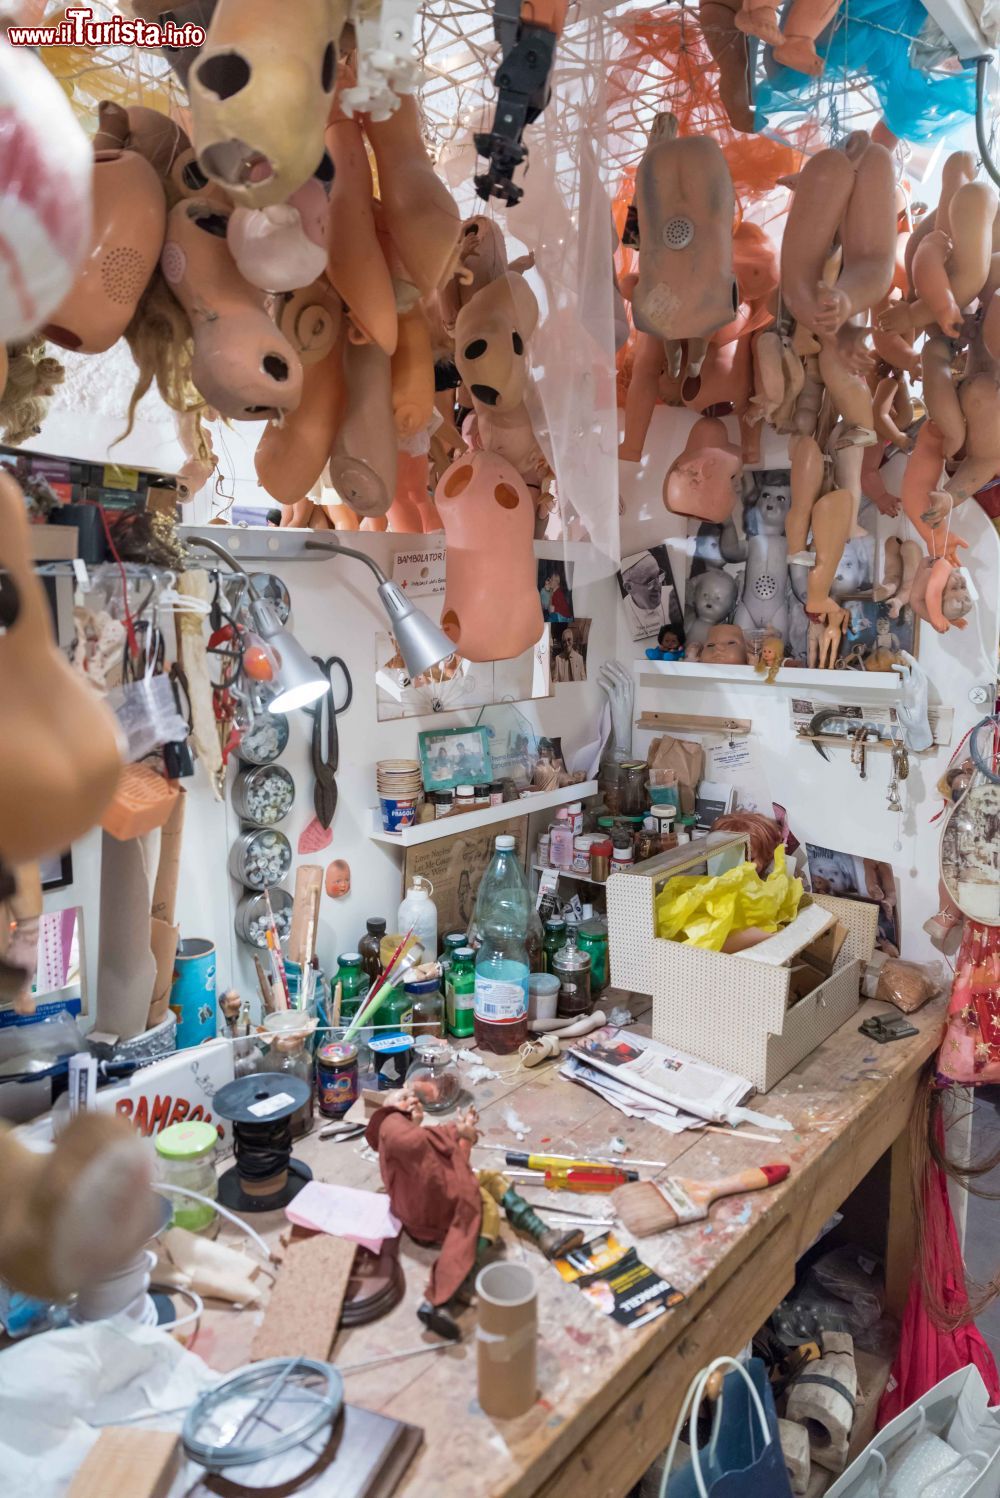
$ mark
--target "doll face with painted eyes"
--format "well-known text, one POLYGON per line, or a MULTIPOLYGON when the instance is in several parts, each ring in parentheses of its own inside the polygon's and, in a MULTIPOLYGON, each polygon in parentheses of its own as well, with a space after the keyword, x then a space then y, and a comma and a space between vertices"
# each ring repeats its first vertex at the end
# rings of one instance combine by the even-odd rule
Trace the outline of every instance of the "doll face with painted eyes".
POLYGON ((767 535, 779 535, 783 533, 786 518, 790 504, 790 488, 786 486, 770 486, 761 490, 757 504, 760 532, 767 535))
POLYGON ((328 866, 325 879, 326 892, 330 898, 342 898, 350 892, 351 884, 351 872, 348 863, 342 859, 335 859, 328 866))
POLYGON ((698 579, 694 603, 696 616, 701 620, 712 624, 723 622, 731 610, 735 599, 736 585, 735 580, 727 573, 716 570, 704 574, 698 579))
POLYGON ((703 662, 722 664, 745 664, 747 657, 745 638, 742 629, 735 625, 720 624, 711 628, 701 656, 703 662))
POLYGON ((973 602, 964 572, 960 569, 953 569, 942 593, 942 612, 945 619, 952 622, 965 617, 973 609, 973 602))

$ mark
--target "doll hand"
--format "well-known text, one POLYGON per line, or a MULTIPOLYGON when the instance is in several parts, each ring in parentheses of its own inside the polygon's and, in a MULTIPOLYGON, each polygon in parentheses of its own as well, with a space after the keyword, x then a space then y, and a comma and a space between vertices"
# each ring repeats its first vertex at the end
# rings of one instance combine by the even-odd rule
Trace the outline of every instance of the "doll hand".
POLYGON ((879 314, 878 325, 882 331, 899 333, 905 335, 912 334, 916 331, 910 303, 903 301, 894 303, 879 314))
POLYGON ((896 708, 897 718, 902 730, 907 749, 916 752, 930 748, 933 742, 927 711, 928 678, 912 655, 905 651, 900 651, 902 663, 893 664, 892 669, 899 674, 902 691, 902 697, 896 708))
POLYGON ((850 302, 845 293, 837 288, 828 286, 821 282, 817 290, 815 324, 816 330, 832 334, 837 332, 851 312, 850 302))
POLYGON ((459 1138, 467 1141, 473 1145, 477 1143, 479 1138, 478 1121, 478 1113, 475 1106, 470 1106, 459 1118, 456 1123, 456 1132, 459 1138))
POLYGON ((412 1121, 418 1124, 422 1121, 424 1111, 422 1101, 405 1087, 387 1092, 383 1106, 397 1110, 410 1117, 412 1121))
POLYGON ((921 515, 921 520, 934 529, 949 520, 954 504, 952 496, 944 490, 931 490, 928 495, 928 507, 921 515))

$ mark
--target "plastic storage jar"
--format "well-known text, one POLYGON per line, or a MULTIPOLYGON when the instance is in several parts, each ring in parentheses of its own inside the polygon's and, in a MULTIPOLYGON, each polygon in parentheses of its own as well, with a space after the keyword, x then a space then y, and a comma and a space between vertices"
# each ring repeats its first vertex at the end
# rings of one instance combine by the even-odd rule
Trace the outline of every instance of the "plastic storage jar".
MULTIPOLYGON (((215 1126, 204 1121, 173 1123, 154 1137, 159 1177, 164 1183, 197 1192, 213 1201, 217 1199, 218 1191, 215 1161, 218 1134, 215 1126)), ((170 1195, 173 1210, 172 1225, 200 1234, 213 1235, 218 1231, 219 1218, 213 1206, 179 1195, 170 1195)))

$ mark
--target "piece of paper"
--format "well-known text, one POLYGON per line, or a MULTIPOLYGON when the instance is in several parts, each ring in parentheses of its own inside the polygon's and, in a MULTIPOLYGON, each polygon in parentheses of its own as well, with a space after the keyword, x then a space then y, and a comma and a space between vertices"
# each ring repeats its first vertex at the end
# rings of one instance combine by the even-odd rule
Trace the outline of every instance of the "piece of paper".
POLYGON ((388 1195, 313 1180, 308 1183, 285 1209, 286 1215, 291 1222, 306 1229, 323 1232, 358 1243, 373 1253, 380 1252, 384 1239, 397 1237, 402 1225, 392 1212, 388 1195))

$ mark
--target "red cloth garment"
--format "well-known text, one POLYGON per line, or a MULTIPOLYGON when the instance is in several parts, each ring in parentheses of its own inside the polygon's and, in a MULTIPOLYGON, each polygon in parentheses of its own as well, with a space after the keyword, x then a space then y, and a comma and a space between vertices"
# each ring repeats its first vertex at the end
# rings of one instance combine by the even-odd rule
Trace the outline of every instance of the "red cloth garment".
POLYGON ((1000 1082, 1000 927, 988 927, 967 918, 957 959, 948 1011, 946 1032, 938 1057, 938 1071, 943 1078, 965 1085, 1000 1082))
POLYGON ((459 1138, 455 1124, 423 1128, 398 1109, 385 1107, 374 1112, 364 1135, 370 1147, 378 1151, 381 1174, 394 1212, 417 1243, 441 1245, 441 1252, 431 1271, 426 1295, 433 1305, 442 1305, 453 1297, 474 1265, 482 1215, 482 1202, 477 1178, 470 1165, 470 1143, 459 1138))
MULTIPOLYGON (((949 1374, 971 1364, 979 1369, 988 1390, 990 1406, 1000 1402, 1000 1377, 991 1351, 972 1322, 950 1332, 939 1329, 932 1319, 924 1298, 920 1272, 914 1271, 902 1325, 900 1345, 885 1394, 879 1406, 877 1424, 879 1429, 912 1405, 949 1374)), ((968 1301, 963 1261, 948 1195, 946 1174, 935 1162, 929 1161, 923 1192, 925 1272, 950 1312, 966 1312, 968 1301)))

